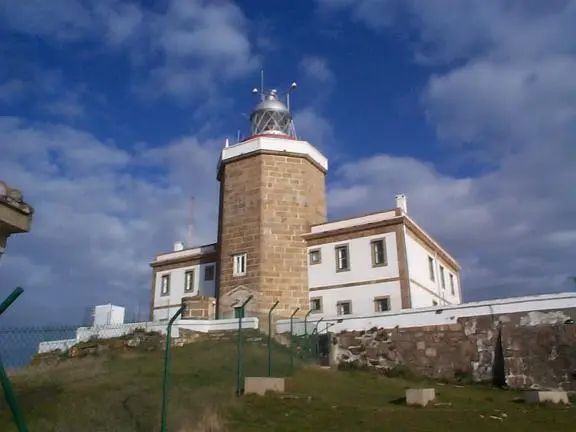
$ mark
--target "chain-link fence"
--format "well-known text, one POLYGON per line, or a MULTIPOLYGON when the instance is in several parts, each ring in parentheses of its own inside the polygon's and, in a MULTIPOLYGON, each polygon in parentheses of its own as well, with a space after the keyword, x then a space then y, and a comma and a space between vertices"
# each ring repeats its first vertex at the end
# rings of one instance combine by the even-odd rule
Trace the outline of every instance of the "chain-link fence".
MULTIPOLYGON (((0 430, 72 430, 93 425, 101 430, 120 430, 123 424, 142 430, 156 429, 160 423, 162 431, 169 430, 194 416, 182 404, 189 398, 188 405, 206 401, 205 392, 219 394, 218 400, 224 400, 233 385, 237 396, 244 394, 245 377, 289 377, 305 365, 322 362, 326 348, 317 325, 295 317, 290 333, 276 334, 273 306, 267 316, 212 321, 215 330, 204 332, 195 330, 194 324, 175 315, 170 322, 153 322, 96 326, 0 327, 0 359, 3 366, 2 383, 5 399, 0 401, 0 430), (101 419, 97 414, 104 411, 115 412, 114 418, 101 419)), ((198 406, 198 413, 206 407, 198 406)))

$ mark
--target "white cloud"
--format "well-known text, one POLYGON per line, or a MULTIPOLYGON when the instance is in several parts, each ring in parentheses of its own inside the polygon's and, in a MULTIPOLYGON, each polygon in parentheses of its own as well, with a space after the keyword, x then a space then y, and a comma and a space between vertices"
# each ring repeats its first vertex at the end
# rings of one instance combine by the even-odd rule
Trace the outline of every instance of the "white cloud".
POLYGON ((305 56, 300 63, 300 67, 303 71, 306 77, 310 78, 324 85, 333 81, 335 76, 328 66, 326 59, 316 56, 305 56))
POLYGON ((100 141, 89 133, 63 125, 30 123, 16 118, 1 118, 0 134, 3 138, 3 156, 0 162, 0 170, 3 179, 23 190, 25 197, 35 208, 32 231, 9 239, 7 254, 2 259, 3 286, 23 285, 25 292, 18 305, 19 310, 44 309, 40 317, 59 319, 65 315, 77 322, 82 318, 83 307, 110 301, 126 305, 133 310, 138 306, 146 311, 150 286, 150 270, 147 264, 154 255, 170 248, 173 241, 184 238, 189 220, 189 197, 194 194, 198 210, 195 216, 195 236, 198 243, 210 242, 216 239, 217 193, 215 170, 221 140, 200 142, 192 137, 183 137, 158 148, 148 149, 141 145, 135 150, 125 150, 116 143, 100 141))
POLYGON ((253 70, 258 62, 248 35, 248 22, 241 9, 230 1, 213 2, 206 0, 170 0, 154 8, 148 8, 119 0, 89 1, 67 0, 63 2, 4 2, 0 4, 0 22, 13 30, 31 35, 44 37, 46 41, 67 42, 97 41, 109 49, 127 53, 137 71, 146 77, 144 83, 134 83, 138 92, 149 97, 155 97, 166 94, 184 101, 194 95, 212 91, 216 84, 241 76, 253 70))
POLYGON ((408 194, 410 212, 457 255, 464 267, 465 292, 469 299, 568 289, 567 277, 574 273, 575 245, 573 232, 576 209, 572 185, 576 183, 576 172, 573 168, 576 152, 575 142, 576 88, 572 78, 576 73, 574 23, 576 6, 573 2, 518 2, 452 1, 366 2, 336 2, 336 8, 353 8, 353 16, 374 28, 405 25, 400 19, 391 22, 388 18, 407 11, 419 38, 414 59, 443 64, 444 71, 431 77, 423 92, 422 105, 441 139, 452 144, 450 151, 472 153, 478 163, 492 166, 490 173, 461 179, 440 173, 435 167, 411 158, 394 158, 382 155, 344 165, 336 175, 330 201, 333 212, 348 213, 385 207, 399 190, 408 194), (388 7, 379 13, 370 7, 388 7))

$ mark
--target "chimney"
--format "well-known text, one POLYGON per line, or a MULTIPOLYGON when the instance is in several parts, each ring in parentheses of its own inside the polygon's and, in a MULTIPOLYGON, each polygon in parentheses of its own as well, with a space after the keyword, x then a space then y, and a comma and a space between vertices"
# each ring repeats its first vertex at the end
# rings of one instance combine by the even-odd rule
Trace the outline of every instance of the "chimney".
POLYGON ((182 241, 178 241, 174 243, 173 251, 182 251, 184 248, 184 243, 182 241))
POLYGON ((407 214, 407 199, 405 195, 403 194, 398 194, 395 196, 396 202, 396 207, 401 209, 404 214, 407 214))

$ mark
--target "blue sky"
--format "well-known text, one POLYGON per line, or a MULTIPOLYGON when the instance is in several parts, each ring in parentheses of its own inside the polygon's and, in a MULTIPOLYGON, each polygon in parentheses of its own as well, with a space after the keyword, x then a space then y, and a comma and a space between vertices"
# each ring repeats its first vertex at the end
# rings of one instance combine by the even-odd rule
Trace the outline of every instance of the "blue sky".
POLYGON ((297 133, 321 149, 331 161, 328 180, 329 216, 338 217, 393 207, 395 192, 407 193, 409 213, 462 263, 465 300, 572 290, 567 277, 575 274, 576 214, 575 173, 576 65, 576 3, 567 1, 401 0, 315 0, 294 2, 167 0, 159 2, 66 0, 17 2, 0 0, 0 177, 20 189, 36 210, 32 233, 10 238, 8 252, 0 263, 1 294, 20 284, 27 289, 17 308, 7 316, 12 323, 80 321, 85 307, 104 302, 123 304, 133 311, 148 307, 151 258, 185 236, 191 195, 195 196, 194 234, 198 244, 216 240, 217 190, 215 166, 225 138, 249 133, 246 118, 255 102, 251 89, 259 84, 259 70, 264 67, 267 86, 281 88, 298 81, 292 105, 297 133))

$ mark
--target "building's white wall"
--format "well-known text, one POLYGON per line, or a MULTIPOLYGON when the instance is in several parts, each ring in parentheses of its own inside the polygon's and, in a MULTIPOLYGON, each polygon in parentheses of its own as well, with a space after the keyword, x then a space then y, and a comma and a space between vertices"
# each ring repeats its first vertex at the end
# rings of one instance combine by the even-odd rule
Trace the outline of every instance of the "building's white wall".
POLYGON ((216 250, 216 244, 211 244, 202 246, 180 250, 176 250, 161 254, 155 257, 153 263, 185 258, 192 258, 197 256, 215 252, 216 250))
POLYGON ((322 298, 322 311, 318 313, 312 312, 310 316, 312 320, 323 316, 337 316, 337 303, 341 301, 351 301, 352 305, 352 314, 357 315, 369 315, 375 313, 375 308, 374 301, 375 297, 381 297, 390 296, 391 311, 397 311, 401 310, 400 282, 398 281, 375 284, 358 285, 352 287, 336 288, 313 291, 309 293, 310 298, 322 298))
POLYGON ((413 283, 410 283, 411 307, 414 309, 422 308, 426 308, 436 305, 443 305, 447 304, 444 300, 440 299, 435 295, 429 293, 413 283))
POLYGON ((357 238, 341 242, 332 242, 308 248, 308 253, 310 250, 321 249, 321 264, 310 265, 308 257, 308 279, 310 288, 348 283, 367 281, 376 279, 393 278, 399 276, 395 232, 357 238), (371 240, 385 238, 387 251, 388 265, 380 267, 372 267, 371 240), (336 272, 335 246, 348 244, 349 251, 350 271, 336 272))
POLYGON ((125 315, 125 307, 117 306, 110 304, 106 305, 101 305, 95 306, 94 311, 94 315, 93 326, 100 326, 112 324, 120 324, 124 323, 125 315))
MULTIPOLYGON (((570 317, 558 311, 576 308, 576 293, 561 293, 555 294, 501 299, 440 307, 405 310, 401 312, 397 312, 363 315, 357 315, 324 317, 319 327, 320 332, 328 331, 336 333, 346 330, 366 330, 374 327, 383 328, 393 328, 397 326, 404 328, 457 323, 458 318, 464 317, 485 316, 527 312, 528 315, 525 320, 525 325, 535 325, 557 323, 570 317), (549 314, 538 311, 554 311, 549 314), (342 318, 342 322, 338 322, 342 318)), ((278 320, 276 329, 278 333, 285 333, 290 331, 290 319, 278 320)), ((304 334, 304 329, 303 319, 293 321, 294 334, 304 334)), ((307 327, 309 332, 313 329, 321 316, 310 316, 307 327)))
POLYGON ((439 256, 431 254, 406 231, 406 244, 409 278, 417 283, 410 282, 410 289, 413 308, 428 307, 433 306, 433 301, 437 301, 438 305, 455 304, 461 304, 458 275, 453 273, 439 256), (434 261, 435 282, 430 279, 428 257, 431 257, 434 261), (442 290, 440 271, 440 265, 444 266, 444 271, 446 284, 446 288, 442 290), (450 280, 450 274, 454 275, 455 295, 451 295, 450 280), (423 285, 426 289, 423 289, 416 284, 423 285))
POLYGON ((359 226, 391 219, 397 217, 394 209, 389 211, 381 212, 358 217, 314 225, 310 229, 312 234, 359 226))
MULTIPOLYGON (((182 297, 187 296, 193 296, 197 295, 215 297, 215 280, 209 281, 204 281, 205 268, 210 265, 216 266, 214 263, 201 264, 163 271, 159 271, 156 275, 155 283, 154 302, 154 307, 159 307, 171 305, 176 306, 171 308, 155 309, 153 315, 155 320, 160 320, 167 319, 175 313, 180 305, 182 297), (194 291, 185 292, 185 273, 190 270, 194 270, 194 291), (162 276, 166 274, 171 274, 170 287, 170 294, 165 296, 161 295, 161 290, 162 276)), ((216 276, 216 267, 214 273, 216 276)))

